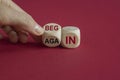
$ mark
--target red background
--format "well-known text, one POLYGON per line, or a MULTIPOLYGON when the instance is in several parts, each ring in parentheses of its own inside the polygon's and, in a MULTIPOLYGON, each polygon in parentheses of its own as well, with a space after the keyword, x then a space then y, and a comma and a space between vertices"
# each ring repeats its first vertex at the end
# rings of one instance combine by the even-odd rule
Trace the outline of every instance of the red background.
POLYGON ((7 41, 9 40, 4 40, 0 41, 0 80, 120 80, 120 26, 120 1, 118 0, 58 0, 60 1, 54 0, 15 0, 16 3, 20 5, 23 9, 30 13, 39 24, 43 26, 45 24, 49 22, 54 22, 59 24, 63 26, 70 25, 78 26, 81 30, 81 46, 75 49, 66 49, 58 47, 59 48, 48 48, 42 47, 38 44, 32 42, 28 42, 30 43, 24 45, 19 43, 15 45, 12 44, 7 41))

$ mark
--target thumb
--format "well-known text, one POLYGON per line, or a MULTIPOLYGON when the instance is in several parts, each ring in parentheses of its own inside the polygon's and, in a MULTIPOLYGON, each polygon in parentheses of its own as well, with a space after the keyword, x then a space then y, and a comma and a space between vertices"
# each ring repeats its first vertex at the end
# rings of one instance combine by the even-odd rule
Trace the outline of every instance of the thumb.
POLYGON ((28 32, 33 35, 38 36, 42 35, 44 33, 44 29, 39 25, 37 23, 29 14, 25 13, 20 12, 22 13, 17 13, 17 16, 15 16, 13 21, 12 22, 13 25, 16 30, 20 31, 24 31, 28 32))

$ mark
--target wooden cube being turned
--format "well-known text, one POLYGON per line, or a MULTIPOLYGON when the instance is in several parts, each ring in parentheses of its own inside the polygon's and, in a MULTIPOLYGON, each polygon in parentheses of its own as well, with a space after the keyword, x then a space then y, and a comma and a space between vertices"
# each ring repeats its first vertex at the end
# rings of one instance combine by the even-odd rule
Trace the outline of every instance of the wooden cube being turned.
POLYGON ((63 27, 62 30, 62 38, 61 45, 66 48, 77 48, 80 44, 80 29, 78 27, 70 26, 65 26, 67 27, 63 27))
POLYGON ((45 31, 43 35, 42 36, 42 40, 44 45, 50 47, 56 47, 60 45, 61 41, 61 26, 59 24, 53 23, 49 23, 43 26, 43 27, 45 31))

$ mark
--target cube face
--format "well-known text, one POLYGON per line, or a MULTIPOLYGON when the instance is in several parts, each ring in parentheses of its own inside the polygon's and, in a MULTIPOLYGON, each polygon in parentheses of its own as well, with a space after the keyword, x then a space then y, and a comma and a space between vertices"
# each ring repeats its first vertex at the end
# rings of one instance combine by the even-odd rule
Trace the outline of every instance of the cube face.
POLYGON ((80 42, 79 36, 77 36, 77 35, 73 33, 72 35, 72 33, 68 34, 70 33, 63 35, 62 38, 62 43, 63 47, 70 48, 75 48, 79 46, 80 42))
POLYGON ((44 28, 46 32, 49 31, 57 31, 61 30, 61 26, 59 24, 53 23, 49 23, 45 25, 44 25, 43 29, 44 28))
POLYGON ((59 46, 61 41, 56 37, 54 36, 48 36, 44 38, 43 39, 43 44, 44 44, 49 47, 54 47, 59 46))
POLYGON ((66 26, 68 27, 64 27, 62 30, 62 42, 61 43, 63 47, 70 48, 75 48, 79 46, 80 44, 80 32, 79 28, 70 26, 66 26))
POLYGON ((61 41, 61 26, 55 23, 49 23, 43 26, 43 27, 45 31, 43 35, 42 36, 42 40, 44 45, 50 47, 56 47, 60 45, 61 41))

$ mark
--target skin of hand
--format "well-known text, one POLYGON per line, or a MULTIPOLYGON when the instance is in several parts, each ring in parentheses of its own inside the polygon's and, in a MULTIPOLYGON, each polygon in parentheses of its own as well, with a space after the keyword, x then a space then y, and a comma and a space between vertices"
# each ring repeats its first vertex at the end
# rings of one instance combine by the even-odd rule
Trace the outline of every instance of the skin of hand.
MULTIPOLYGON (((11 0, 0 0, 0 27, 1 25, 4 31, 6 27, 6 26, 8 27, 9 25, 11 29, 7 31, 5 31, 8 35, 8 36, 12 34, 9 34, 12 32, 13 34, 13 31, 16 32, 16 38, 17 36, 16 40, 17 38, 16 43, 19 39, 22 43, 25 43, 25 41, 21 41, 21 39, 23 35, 25 40, 25 36, 26 38, 28 34, 30 34, 34 36, 39 36, 43 34, 44 33, 44 29, 39 25, 37 23, 31 16, 22 9, 15 3, 11 0)), ((15 36, 10 36, 10 38, 13 37, 15 36)))

